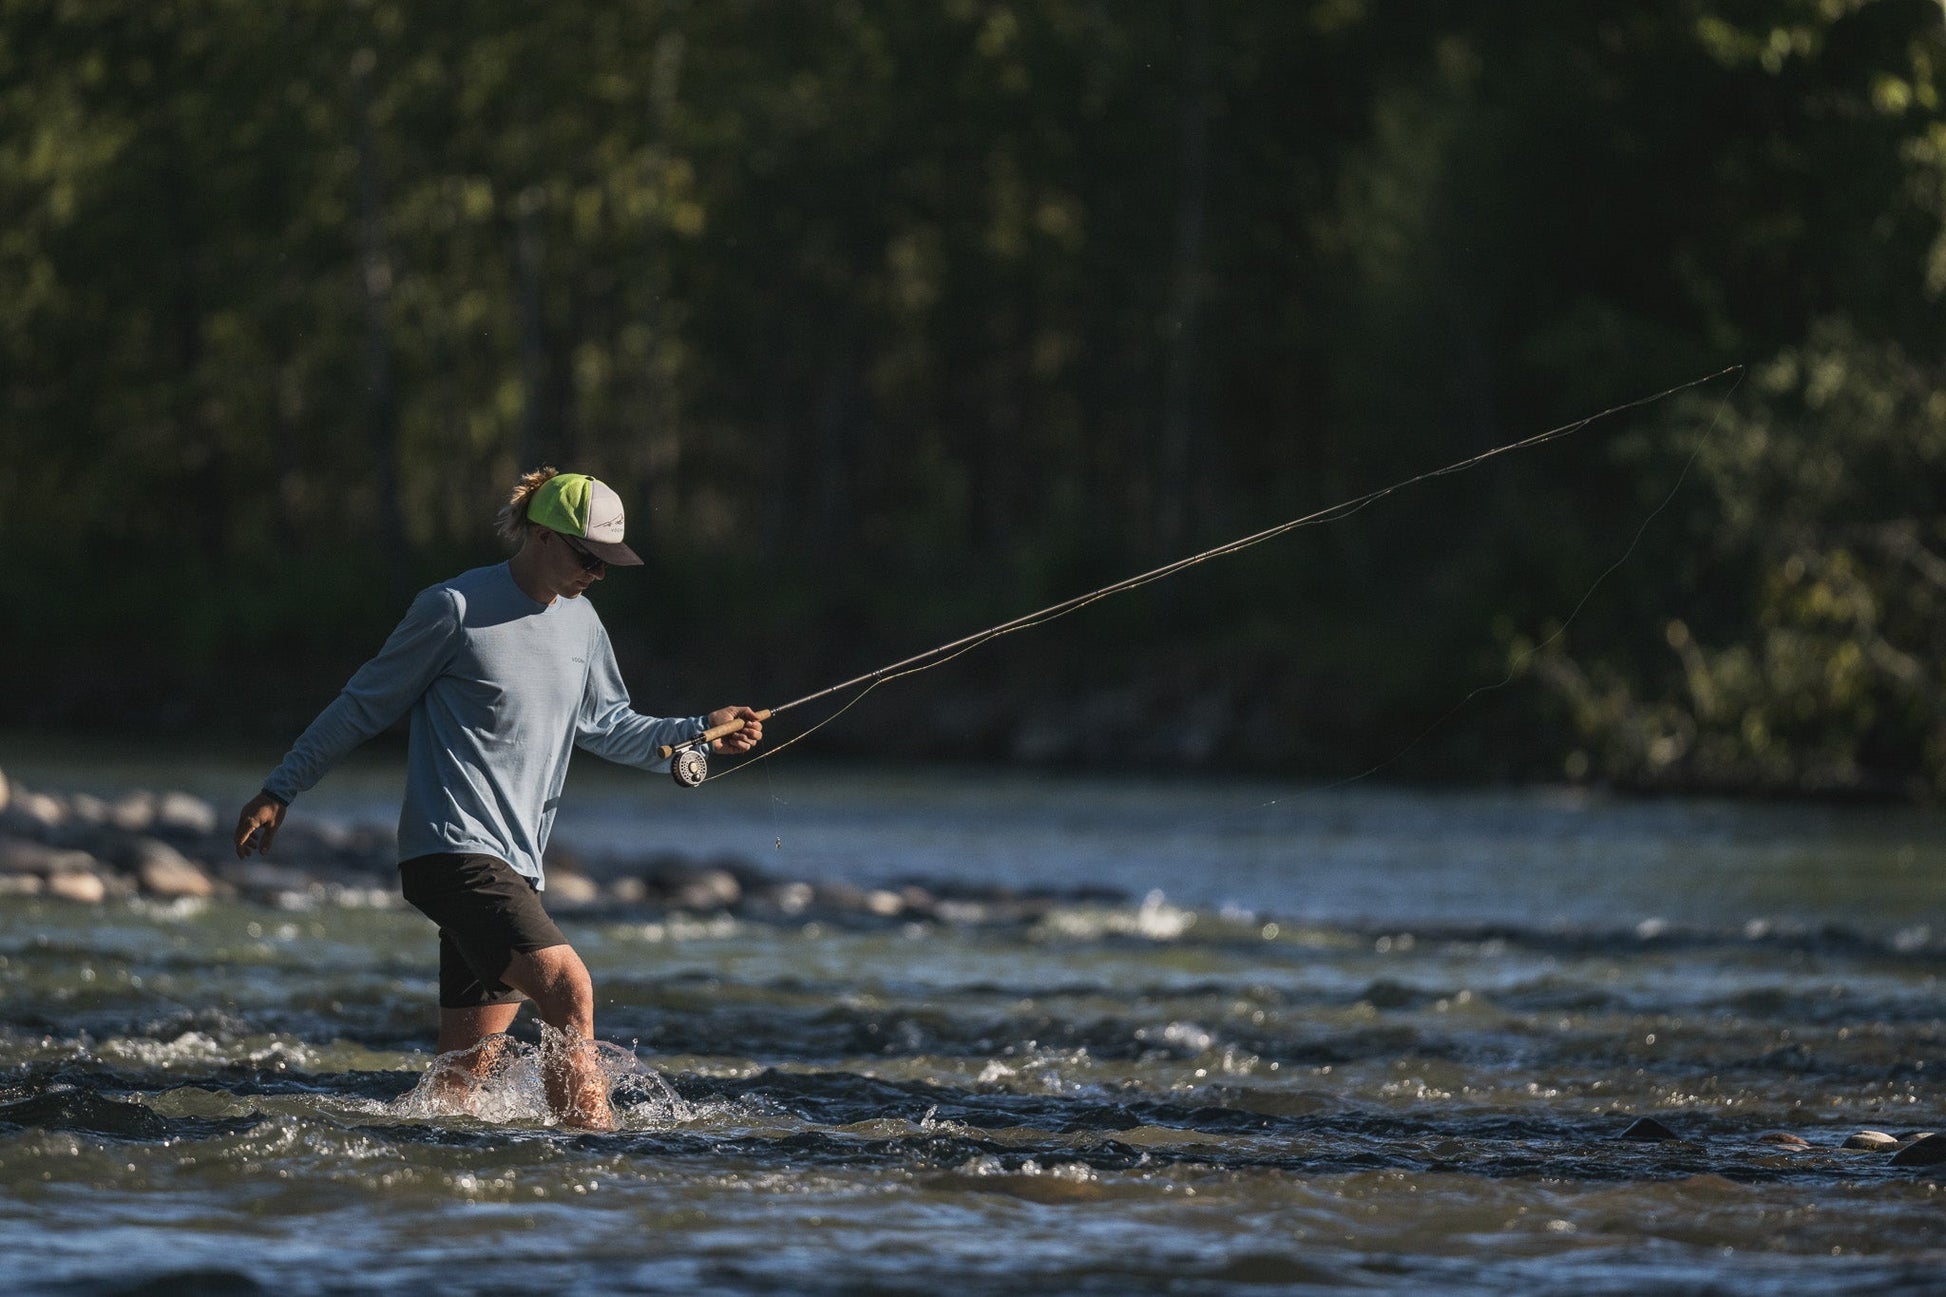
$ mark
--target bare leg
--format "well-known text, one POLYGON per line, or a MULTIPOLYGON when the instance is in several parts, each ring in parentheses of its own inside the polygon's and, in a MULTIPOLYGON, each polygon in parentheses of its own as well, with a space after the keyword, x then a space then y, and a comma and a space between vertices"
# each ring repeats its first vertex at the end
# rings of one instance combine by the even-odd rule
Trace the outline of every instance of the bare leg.
POLYGON ((437 1052, 443 1056, 464 1050, 463 1056, 446 1065, 433 1079, 433 1092, 442 1102, 461 1107, 474 1087, 488 1076, 504 1051, 504 1040, 499 1039, 512 1025, 521 1005, 517 1002, 469 1008, 440 1008, 437 1052))
POLYGON ((594 1043, 592 981, 583 962, 570 946, 562 945, 514 955, 499 979, 526 994, 534 1002, 543 1020, 565 1037, 562 1049, 546 1061, 544 1074, 549 1100, 562 1124, 596 1130, 613 1130, 615 1125, 607 1094, 607 1080, 598 1063, 594 1043))

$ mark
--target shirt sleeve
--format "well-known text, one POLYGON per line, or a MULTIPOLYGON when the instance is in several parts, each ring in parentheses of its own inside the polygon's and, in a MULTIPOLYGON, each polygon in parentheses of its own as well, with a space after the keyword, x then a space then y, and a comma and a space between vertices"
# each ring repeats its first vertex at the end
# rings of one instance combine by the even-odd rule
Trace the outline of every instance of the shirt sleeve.
POLYGON ((660 746, 671 745, 692 737, 707 727, 704 717, 654 718, 633 711, 605 628, 597 624, 589 658, 589 667, 577 717, 576 742, 579 747, 606 760, 651 771, 666 771, 670 762, 656 752, 660 746))
POLYGON ((338 697, 309 725, 262 787, 285 803, 316 784, 328 770, 353 749, 384 730, 407 712, 450 661, 460 631, 460 616, 455 593, 439 585, 420 593, 378 653, 355 673, 338 697))

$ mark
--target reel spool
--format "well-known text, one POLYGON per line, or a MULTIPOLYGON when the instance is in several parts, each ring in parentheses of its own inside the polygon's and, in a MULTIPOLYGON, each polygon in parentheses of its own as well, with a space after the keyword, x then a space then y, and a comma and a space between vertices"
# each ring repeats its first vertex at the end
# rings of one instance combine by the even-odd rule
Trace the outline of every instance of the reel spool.
POLYGON ((686 788, 699 787, 708 778, 708 761, 705 749, 699 746, 685 749, 674 754, 671 759, 670 773, 677 785, 686 788))

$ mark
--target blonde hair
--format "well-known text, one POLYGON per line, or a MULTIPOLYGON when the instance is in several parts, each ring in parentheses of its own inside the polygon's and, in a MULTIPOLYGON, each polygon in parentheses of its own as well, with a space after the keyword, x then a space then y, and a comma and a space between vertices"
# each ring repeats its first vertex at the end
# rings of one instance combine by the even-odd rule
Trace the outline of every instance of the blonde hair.
POLYGON ((514 487, 508 499, 496 516, 496 532, 510 544, 519 544, 524 540, 529 524, 527 510, 534 494, 543 483, 558 475, 558 470, 551 466, 544 466, 523 474, 514 487))

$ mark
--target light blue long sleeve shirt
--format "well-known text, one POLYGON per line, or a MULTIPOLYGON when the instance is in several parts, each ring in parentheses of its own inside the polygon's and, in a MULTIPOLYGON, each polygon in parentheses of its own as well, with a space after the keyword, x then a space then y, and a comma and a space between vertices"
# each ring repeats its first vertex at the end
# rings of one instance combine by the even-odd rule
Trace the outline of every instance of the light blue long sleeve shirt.
POLYGON ((702 717, 657 720, 632 710, 605 628, 587 599, 562 597, 543 606, 520 589, 506 563, 474 569, 422 591, 380 651, 354 674, 339 696, 310 724, 262 787, 287 802, 316 784, 338 760, 410 711, 407 785, 398 830, 400 860, 449 851, 495 855, 541 886, 545 851, 573 749, 577 746, 611 761, 653 771, 668 768, 655 749, 691 737, 707 725, 702 717))

